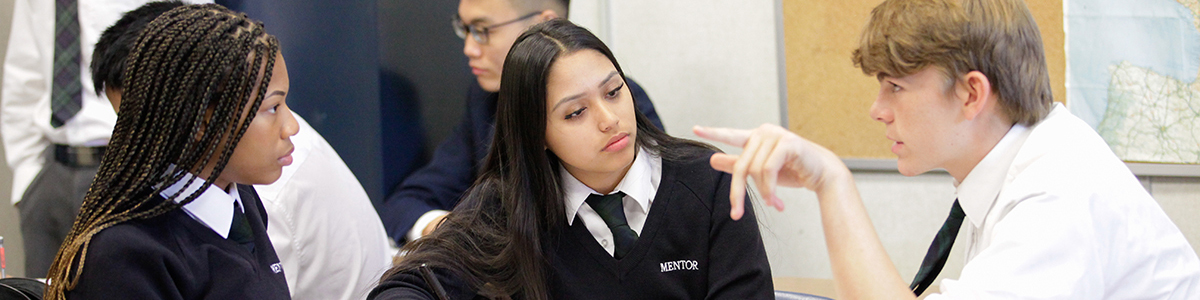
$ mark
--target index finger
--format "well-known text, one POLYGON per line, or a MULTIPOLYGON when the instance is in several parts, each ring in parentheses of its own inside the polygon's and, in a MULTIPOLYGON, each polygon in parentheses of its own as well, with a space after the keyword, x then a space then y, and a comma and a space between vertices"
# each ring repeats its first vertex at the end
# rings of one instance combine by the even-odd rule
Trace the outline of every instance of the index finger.
POLYGON ((747 130, 724 128, 717 128, 703 127, 698 125, 693 127, 693 132, 698 136, 705 139, 716 141, 741 148, 743 148, 751 135, 751 131, 747 130))

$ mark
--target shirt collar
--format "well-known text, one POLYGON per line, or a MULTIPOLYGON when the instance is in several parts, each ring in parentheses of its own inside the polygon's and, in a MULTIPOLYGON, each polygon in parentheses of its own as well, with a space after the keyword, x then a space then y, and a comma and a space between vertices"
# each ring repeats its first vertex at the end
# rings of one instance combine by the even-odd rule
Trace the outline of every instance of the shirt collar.
MULTIPOLYGON (((643 213, 647 213, 655 195, 661 179, 654 176, 654 171, 661 168, 661 158, 652 155, 645 150, 640 148, 630 168, 612 193, 624 192, 628 198, 633 198, 643 213)), ((584 184, 572 175, 560 164, 559 170, 561 180, 564 190, 564 199, 566 215, 568 225, 572 225, 578 211, 590 194, 600 194, 584 184)))
MULTIPOLYGON (((211 229, 223 238, 228 238, 234 213, 233 202, 242 203, 236 186, 231 187, 231 191, 227 192, 215 185, 211 185, 191 202, 183 206, 183 210, 193 218, 199 221, 211 229)), ((204 179, 197 177, 190 173, 186 173, 181 179, 165 189, 160 193, 165 199, 178 192, 184 190, 174 201, 179 202, 198 191, 204 183, 204 179), (194 179, 189 185, 188 180, 194 179)))
POLYGON ((968 218, 975 227, 980 227, 986 215, 996 200, 1000 191, 1007 181, 1008 172, 1016 155, 1029 134, 1028 127, 1020 124, 1014 124, 1006 134, 980 162, 971 170, 961 183, 956 184, 958 200, 968 218))

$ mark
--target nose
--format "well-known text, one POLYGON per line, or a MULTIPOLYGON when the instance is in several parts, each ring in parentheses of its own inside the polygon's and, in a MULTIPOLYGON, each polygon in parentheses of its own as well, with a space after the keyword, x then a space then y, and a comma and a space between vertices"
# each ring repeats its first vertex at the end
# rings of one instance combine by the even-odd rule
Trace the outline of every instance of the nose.
POLYGON ((482 51, 481 46, 474 38, 473 34, 468 33, 464 40, 463 54, 469 58, 477 58, 482 55, 482 51))
POLYGON ((595 105, 598 121, 598 128, 603 132, 607 132, 618 127, 620 120, 608 103, 600 100, 599 105, 595 105))
POLYGON ((872 119, 879 121, 885 124, 890 124, 893 119, 893 115, 891 109, 886 107, 884 103, 882 92, 880 94, 872 104, 869 111, 869 114, 872 119))
POLYGON ((292 112, 286 105, 282 106, 284 111, 283 118, 283 127, 282 134, 281 138, 288 138, 297 134, 299 130, 299 125, 292 112))

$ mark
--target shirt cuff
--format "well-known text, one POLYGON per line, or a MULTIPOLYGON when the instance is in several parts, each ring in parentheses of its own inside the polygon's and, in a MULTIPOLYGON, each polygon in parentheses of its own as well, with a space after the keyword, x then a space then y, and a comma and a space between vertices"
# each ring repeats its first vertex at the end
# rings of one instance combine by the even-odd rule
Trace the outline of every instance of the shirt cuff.
POLYGON ((408 241, 412 241, 417 239, 423 236, 422 233, 425 228, 435 219, 442 216, 447 215, 449 212, 445 210, 432 210, 422 215, 414 224, 414 225, 407 234, 406 237, 408 241))

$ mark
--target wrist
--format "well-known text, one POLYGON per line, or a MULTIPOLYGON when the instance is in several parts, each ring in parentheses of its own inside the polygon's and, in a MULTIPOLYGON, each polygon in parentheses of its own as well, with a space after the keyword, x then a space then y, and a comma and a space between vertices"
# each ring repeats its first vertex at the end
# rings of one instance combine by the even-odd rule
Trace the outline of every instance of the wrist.
POLYGON ((839 198, 838 195, 843 195, 856 189, 852 173, 843 165, 839 165, 832 167, 826 169, 814 185, 813 191, 817 194, 819 200, 832 199, 839 198))

